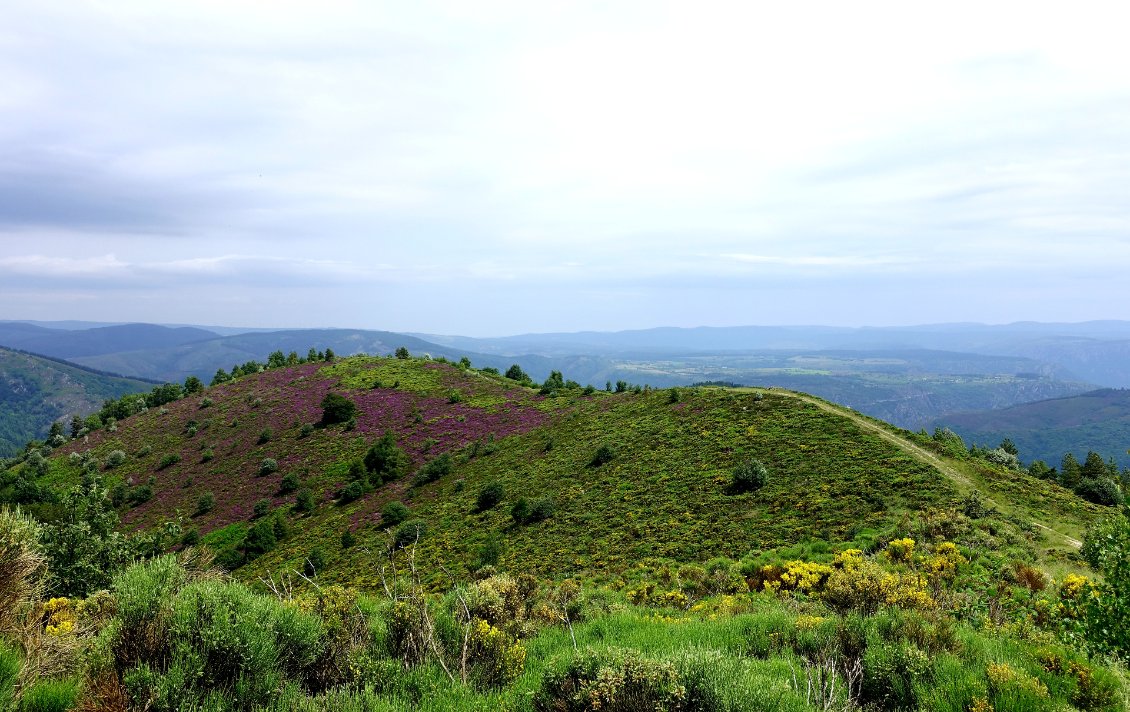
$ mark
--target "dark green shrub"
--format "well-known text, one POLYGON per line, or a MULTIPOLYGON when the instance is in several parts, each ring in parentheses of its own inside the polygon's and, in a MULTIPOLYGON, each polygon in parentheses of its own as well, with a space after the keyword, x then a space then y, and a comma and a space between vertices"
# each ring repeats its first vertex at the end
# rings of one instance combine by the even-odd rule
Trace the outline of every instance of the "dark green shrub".
POLYGON ((198 529, 193 528, 188 530, 181 536, 180 540, 181 546, 188 547, 195 546, 199 543, 201 538, 198 529))
POLYGON ((398 479, 410 470, 411 462, 407 455, 396 443, 392 433, 387 431, 384 435, 368 449, 363 459, 364 468, 369 474, 370 480, 375 487, 398 479))
POLYGON ((293 473, 289 473, 283 476, 278 489, 280 494, 288 494, 297 490, 301 486, 301 482, 298 476, 293 473))
POLYGON ((395 349, 395 356, 397 359, 406 360, 410 358, 410 354, 407 348, 402 346, 395 349))
POLYGON ((256 501, 253 508, 253 517, 257 519, 265 516, 270 513, 270 509, 271 503, 269 499, 263 498, 256 501))
POLYGON ((202 515, 212 511, 214 509, 216 502, 214 494, 211 492, 205 492, 198 497, 194 512, 194 516, 202 515))
POLYGON ((530 503, 526 498, 522 497, 515 502, 511 509, 511 516, 514 522, 518 524, 525 523, 529 517, 530 503))
POLYGON ((306 576, 312 578, 316 577, 318 572, 322 571, 327 566, 327 558, 323 550, 319 547, 314 547, 307 555, 304 562, 304 572, 306 576))
POLYGON ((297 512, 310 512, 314 511, 316 504, 314 495, 309 488, 303 488, 298 490, 294 507, 297 512))
POLYGON ((529 514, 526 521, 529 523, 539 522, 552 517, 555 511, 555 502, 551 497, 547 496, 535 499, 530 503, 529 514))
POLYGON ((340 542, 341 548, 346 549, 350 548, 355 545, 357 539, 355 534, 351 530, 347 529, 342 532, 340 542))
POLYGON ((381 527, 395 526, 407 520, 411 513, 409 507, 398 501, 392 501, 385 505, 381 513, 381 527))
POLYGON ((522 383, 528 383, 531 379, 521 368, 518 364, 513 364, 505 373, 506 378, 522 383))
POLYGON ((301 426, 299 433, 299 437, 303 438, 307 437, 313 433, 315 428, 312 424, 306 423, 301 426))
POLYGON ((210 448, 204 450, 201 457, 201 461, 206 463, 214 459, 214 450, 210 448))
POLYGON ((264 444, 268 442, 272 439, 272 431, 268 428, 264 428, 260 433, 258 439, 257 444, 264 444))
POLYGON ((272 458, 264 458, 260 465, 259 472, 259 476, 266 476, 278 471, 279 467, 278 462, 272 458))
POLYGON ((476 506, 479 511, 485 511, 492 508, 501 502, 504 496, 504 488, 502 484, 497 482, 492 482, 485 485, 481 488, 476 501, 476 506))
POLYGON ((340 497, 341 503, 350 503, 360 498, 365 492, 365 485, 359 481, 354 481, 342 489, 340 497))
POLYGON ((449 404, 455 404, 459 403, 463 401, 463 397, 461 393, 457 389, 453 389, 448 392, 447 400, 449 404))
POLYGON ((449 453, 445 453, 425 464, 414 479, 413 484, 417 486, 435 481, 447 475, 451 472, 453 466, 452 459, 449 453))
POLYGON ((732 472, 731 485, 731 490, 737 493, 748 492, 758 490, 768 482, 768 471, 760 461, 753 459, 748 459, 739 463, 732 472))
POLYGON ((685 691, 680 682, 679 675, 672 663, 644 658, 638 651, 609 648, 598 651, 589 651, 576 655, 571 661, 547 673, 533 699, 534 709, 540 712, 583 712, 598 709, 604 712, 638 712, 642 710, 654 710, 658 712, 675 712, 684 708, 685 691))
POLYGON ((424 537, 427 531, 427 526, 425 521, 421 519, 414 519, 403 522, 397 529, 394 536, 394 544, 396 548, 404 548, 412 545, 424 537))
POLYGON ((591 467, 598 467, 611 461, 616 455, 614 448, 607 444, 603 444, 597 449, 589 463, 591 467))
POLYGON ((181 459, 179 455, 174 453, 170 453, 162 457, 158 464, 157 469, 162 470, 179 462, 181 459))
POLYGON ((146 502, 152 499, 154 493, 152 487, 148 485, 140 485, 129 490, 127 497, 127 501, 133 506, 137 506, 146 502))
POLYGON ((326 394, 321 403, 323 413, 321 422, 325 425, 329 425, 337 423, 344 423, 356 417, 357 409, 354 403, 342 395, 330 392, 326 394))
POLYGON ((244 554, 239 550, 232 548, 228 548, 220 551, 216 556, 215 563, 225 570, 230 572, 234 571, 243 565, 246 560, 244 554))
POLYGON ((249 529, 242 543, 246 555, 250 560, 274 549, 278 543, 273 520, 262 519, 249 529))
POLYGON ((555 503, 551 496, 546 496, 530 500, 521 497, 514 505, 511 510, 512 519, 519 524, 535 523, 549 518, 555 513, 555 503))

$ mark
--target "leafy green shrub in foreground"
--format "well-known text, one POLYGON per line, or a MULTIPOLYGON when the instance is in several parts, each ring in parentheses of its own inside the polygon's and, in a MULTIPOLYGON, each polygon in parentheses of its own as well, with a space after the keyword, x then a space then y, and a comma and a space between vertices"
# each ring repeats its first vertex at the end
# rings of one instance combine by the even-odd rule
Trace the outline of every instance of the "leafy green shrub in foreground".
POLYGON ((320 638, 322 630, 320 618, 271 597, 255 594, 241 584, 204 579, 193 583, 172 557, 163 558, 133 567, 115 581, 120 607, 111 628, 114 638, 111 648, 115 668, 123 670, 122 682, 134 705, 160 711, 195 707, 218 694, 236 702, 242 710, 269 703, 287 678, 302 682, 304 673, 318 660, 323 648, 320 638))
POLYGON ((66 712, 72 709, 77 699, 80 687, 80 681, 73 679, 39 680, 23 691, 20 708, 21 712, 66 712))
POLYGON ((597 709, 607 712, 637 712, 641 710, 655 710, 661 712, 682 710, 686 693, 673 663, 645 658, 638 651, 611 648, 599 651, 588 651, 576 656, 565 665, 548 673, 534 697, 534 708, 540 712, 581 712, 597 709))

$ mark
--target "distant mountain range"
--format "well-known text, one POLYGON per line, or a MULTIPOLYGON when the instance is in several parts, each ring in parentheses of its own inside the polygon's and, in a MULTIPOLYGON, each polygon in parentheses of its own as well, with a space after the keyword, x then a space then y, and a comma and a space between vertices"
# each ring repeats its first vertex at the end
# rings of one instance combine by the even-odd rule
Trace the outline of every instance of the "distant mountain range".
POLYGON ((217 370, 250 361, 263 361, 274 351, 306 353, 309 348, 332 349, 340 355, 388 354, 402 345, 414 353, 456 360, 466 355, 477 366, 504 369, 515 362, 539 382, 555 369, 570 379, 600 387, 622 381, 662 387, 712 381, 759 386, 779 386, 809 392, 910 429, 929 426, 947 413, 1003 408, 1035 400, 1077 395, 1101 387, 1130 387, 1130 321, 1099 321, 1074 324, 1019 323, 1006 325, 944 324, 905 327, 855 328, 816 326, 673 327, 630 331, 531 334, 486 338, 350 329, 237 330, 231 327, 70 322, 9 322, 0 322, 0 344, 59 358, 91 368, 136 378, 180 382, 190 375, 209 382, 217 370))

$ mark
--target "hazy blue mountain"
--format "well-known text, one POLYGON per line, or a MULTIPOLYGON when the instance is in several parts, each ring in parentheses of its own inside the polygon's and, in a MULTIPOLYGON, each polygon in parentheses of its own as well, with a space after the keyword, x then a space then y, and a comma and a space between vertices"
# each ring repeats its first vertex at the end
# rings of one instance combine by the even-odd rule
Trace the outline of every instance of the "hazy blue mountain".
POLYGON ((173 328, 150 324, 131 324, 81 329, 45 329, 32 325, 7 323, 0 325, 0 344, 40 354, 67 359, 127 351, 164 348, 214 338, 218 334, 194 327, 173 328))

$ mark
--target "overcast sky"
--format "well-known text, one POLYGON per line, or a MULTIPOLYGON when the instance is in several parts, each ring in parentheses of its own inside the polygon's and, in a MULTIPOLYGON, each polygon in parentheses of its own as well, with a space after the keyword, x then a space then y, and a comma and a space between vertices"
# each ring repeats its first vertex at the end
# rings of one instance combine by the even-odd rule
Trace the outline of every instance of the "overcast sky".
POLYGON ((880 325, 957 321, 1071 321, 1130 316, 1130 45, 1121 4, 788 2, 310 2, 97 2, 20 0, 5 3, 0 24, 0 319, 75 319, 255 326, 343 326, 475 335, 676 325, 797 324, 880 325))

